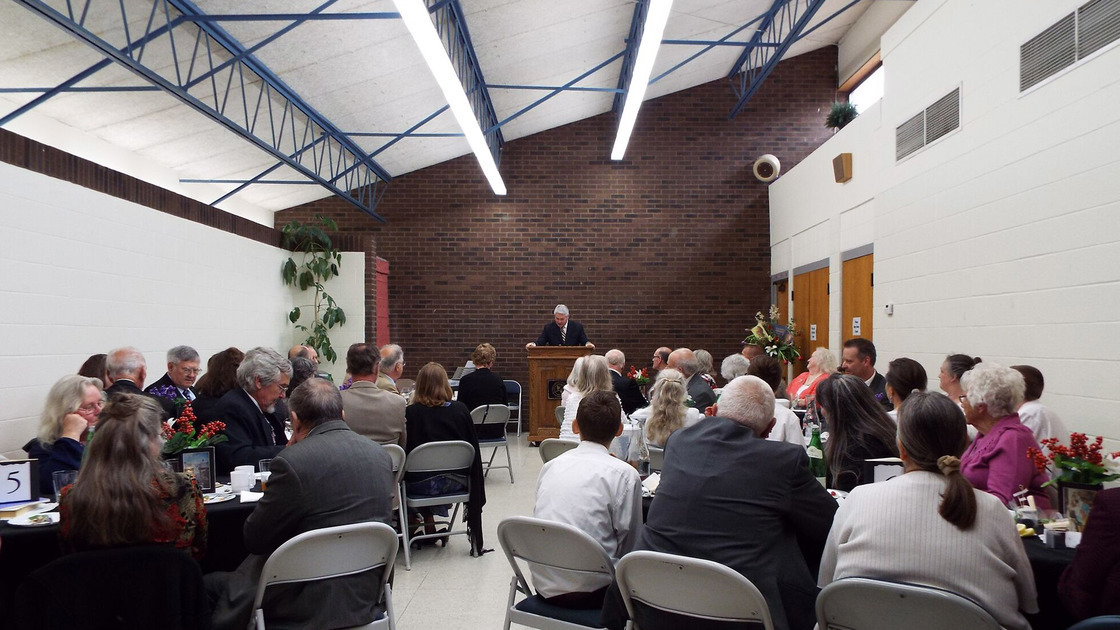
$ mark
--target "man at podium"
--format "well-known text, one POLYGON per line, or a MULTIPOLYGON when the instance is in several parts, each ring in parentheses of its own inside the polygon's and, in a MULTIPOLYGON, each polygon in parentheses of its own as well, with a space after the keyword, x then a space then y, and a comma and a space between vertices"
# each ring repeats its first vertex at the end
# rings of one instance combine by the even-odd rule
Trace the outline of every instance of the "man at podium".
POLYGON ((594 345, 588 339, 581 323, 569 320, 569 310, 565 305, 561 304, 554 309, 554 321, 546 324, 536 342, 527 343, 526 348, 530 348, 538 346, 584 346, 594 349, 594 345))

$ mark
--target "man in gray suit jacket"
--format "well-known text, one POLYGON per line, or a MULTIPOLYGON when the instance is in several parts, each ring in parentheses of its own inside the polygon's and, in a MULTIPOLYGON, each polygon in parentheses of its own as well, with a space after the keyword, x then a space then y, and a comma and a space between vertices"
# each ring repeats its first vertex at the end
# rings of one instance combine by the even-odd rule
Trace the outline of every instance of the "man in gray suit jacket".
POLYGON ((397 444, 404 449, 406 445, 405 398, 377 386, 380 359, 378 348, 365 343, 357 343, 350 346, 346 356, 347 370, 352 375, 352 386, 341 393, 346 423, 357 433, 382 444, 397 444))
MULTIPOLYGON (((816 574, 837 504, 809 472, 806 451, 794 444, 765 440, 774 423, 774 397, 771 388, 755 376, 740 376, 727 385, 715 410, 716 415, 672 434, 666 443, 660 485, 647 517, 644 530, 635 548, 705 559, 722 563, 747 577, 765 596, 776 630, 810 630, 815 622, 816 574)), ((610 628, 622 628, 626 614, 615 585, 604 603, 603 624, 610 628)))
MULTIPOLYGON (((244 541, 251 554, 234 573, 207 574, 206 581, 214 609, 214 627, 241 630, 247 626, 257 583, 265 560, 280 545, 300 533, 326 527, 370 521, 390 522, 393 491, 391 459, 382 447, 350 430, 342 419, 342 399, 336 387, 325 379, 311 378, 294 390, 290 403, 293 434, 288 446, 272 459, 267 490, 244 525, 244 541)), ((309 628, 352 627, 374 620, 379 575, 374 571, 320 582, 269 587, 263 603, 268 628, 309 628)))

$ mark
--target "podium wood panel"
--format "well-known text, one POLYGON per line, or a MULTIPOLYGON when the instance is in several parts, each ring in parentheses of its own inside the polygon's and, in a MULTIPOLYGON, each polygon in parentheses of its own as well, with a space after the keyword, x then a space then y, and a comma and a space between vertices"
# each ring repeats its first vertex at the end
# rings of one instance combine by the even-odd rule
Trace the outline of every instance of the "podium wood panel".
POLYGON ((555 418, 555 408, 560 405, 560 398, 548 399, 548 381, 557 379, 566 380, 576 359, 591 354, 593 349, 583 346, 540 346, 527 349, 529 364, 529 442, 539 442, 545 439, 559 437, 560 427, 555 418))

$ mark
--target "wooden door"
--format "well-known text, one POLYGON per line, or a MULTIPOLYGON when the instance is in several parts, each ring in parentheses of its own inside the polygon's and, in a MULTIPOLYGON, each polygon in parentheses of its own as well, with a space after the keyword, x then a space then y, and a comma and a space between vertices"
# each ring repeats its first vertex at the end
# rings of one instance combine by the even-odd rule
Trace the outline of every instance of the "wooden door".
POLYGON ((779 321, 783 324, 788 324, 789 310, 789 284, 787 278, 773 282, 774 288, 775 303, 779 312, 779 321))
POLYGON ((816 270, 795 275, 793 286, 793 303, 794 315, 799 331, 797 343, 803 358, 795 363, 793 372, 795 375, 806 370, 805 363, 814 349, 821 346, 828 347, 829 343, 829 267, 824 267, 816 270))
POLYGON ((842 267, 842 310, 841 335, 844 340, 857 337, 873 340, 873 253, 844 261, 842 267))

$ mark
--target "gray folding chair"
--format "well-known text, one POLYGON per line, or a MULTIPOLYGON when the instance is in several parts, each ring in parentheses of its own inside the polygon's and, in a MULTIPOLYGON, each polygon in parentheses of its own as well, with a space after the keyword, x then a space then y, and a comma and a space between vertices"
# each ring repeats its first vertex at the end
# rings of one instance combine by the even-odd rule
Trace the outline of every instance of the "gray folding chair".
POLYGON ((508 442, 504 432, 510 416, 510 408, 506 405, 492 404, 478 406, 470 412, 476 427, 501 425, 500 437, 487 438, 479 437, 479 448, 493 447, 490 458, 484 464, 484 477, 488 475, 491 469, 499 469, 504 468, 508 470, 511 478, 511 483, 514 483, 514 476, 512 470, 512 465, 508 442), (494 466, 492 462, 499 448, 505 449, 507 465, 503 466, 494 466))
POLYGON ((967 628, 971 630, 998 630, 1000 626, 991 615, 976 603, 956 593, 931 587, 858 577, 837 580, 824 588, 817 598, 816 613, 820 630, 894 630, 901 627, 910 630, 936 630, 946 628, 967 628))
POLYGON ((539 454, 543 462, 546 463, 557 457, 565 452, 577 448, 580 442, 571 440, 563 440, 556 438, 548 438, 541 442, 539 448, 539 454))
POLYGON ((404 532, 408 525, 407 517, 403 501, 401 500, 402 492, 401 482, 402 482, 405 470, 406 455, 404 449, 396 444, 383 444, 382 446, 389 454, 392 461, 392 467, 394 482, 394 496, 397 507, 397 515, 400 526, 401 532, 398 536, 403 540, 404 532))
POLYGON ((402 531, 406 570, 410 570, 411 566, 410 544, 414 541, 468 534, 466 526, 461 530, 453 529, 460 507, 469 501, 470 493, 470 469, 476 453, 475 448, 467 441, 443 441, 423 444, 410 452, 405 463, 404 472, 407 477, 401 484, 401 499, 405 513, 402 531), (407 509, 444 505, 454 504, 454 509, 448 522, 437 522, 437 525, 447 525, 447 531, 417 536, 410 536, 410 526, 407 519, 407 509), (408 478, 429 478, 439 476, 445 474, 454 474, 462 476, 465 487, 462 491, 444 495, 410 497, 407 492, 408 478))
POLYGON ((385 611, 369 623, 355 628, 396 628, 391 589, 388 580, 396 557, 398 545, 396 533, 391 527, 382 523, 365 522, 308 531, 295 536, 276 549, 265 562, 258 585, 253 606, 252 622, 256 630, 266 630, 266 621, 262 603, 266 589, 272 585, 314 581, 353 575, 382 568, 376 604, 385 611))
POLYGON ((737 572, 721 564, 706 560, 649 551, 637 551, 626 555, 620 560, 616 570, 618 585, 630 618, 638 629, 689 627, 720 628, 762 628, 772 630, 774 626, 764 597, 749 580, 737 572))
POLYGON ((650 472, 660 472, 663 466, 664 452, 664 448, 652 445, 648 445, 647 448, 649 454, 650 472))
POLYGON ((554 411, 555 418, 558 426, 561 427, 563 426, 564 417, 565 413, 565 408, 562 406, 557 406, 554 411))
POLYGON ((512 380, 504 380, 507 396, 507 405, 510 409, 510 418, 506 423, 515 422, 517 427, 517 436, 520 437, 521 433, 522 418, 521 414, 522 394, 522 387, 519 382, 512 380))
POLYGON ((547 630, 585 630, 599 627, 600 608, 586 610, 570 609, 550 604, 531 589, 518 560, 550 568, 586 574, 591 572, 614 579, 614 569, 611 560, 599 542, 574 527, 561 523, 528 517, 515 516, 504 519, 498 526, 499 542, 514 572, 510 585, 504 629, 509 630, 511 623, 547 630), (515 603, 518 594, 526 597, 515 603))

